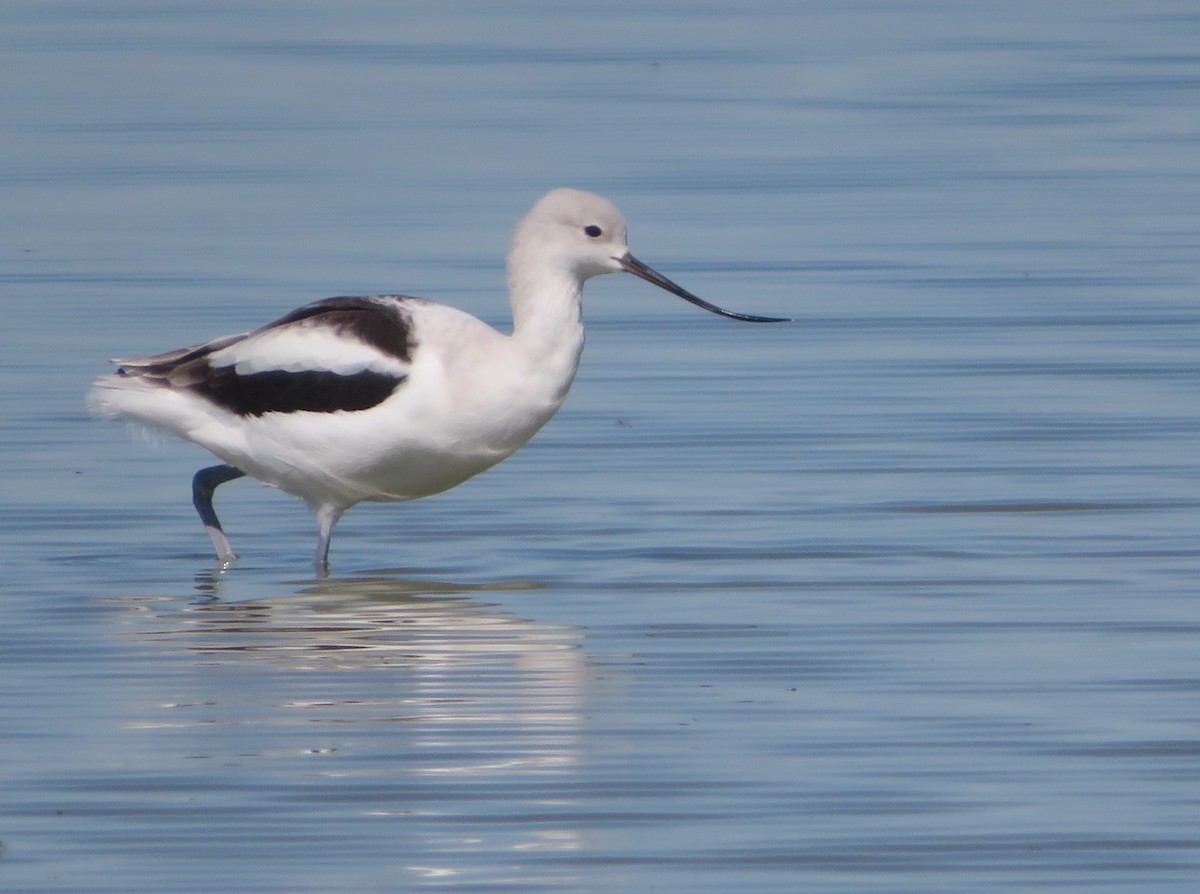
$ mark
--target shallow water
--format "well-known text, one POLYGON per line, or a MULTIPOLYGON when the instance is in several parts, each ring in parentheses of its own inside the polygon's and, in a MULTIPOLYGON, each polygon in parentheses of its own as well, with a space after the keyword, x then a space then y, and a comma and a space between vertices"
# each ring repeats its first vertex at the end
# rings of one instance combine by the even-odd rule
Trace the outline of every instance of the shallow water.
POLYGON ((0 630, 0 889, 17 892, 262 891, 1193 891, 1200 880, 1197 566, 1200 223, 1200 16, 1177 4, 758 4, 733 8, 667 3, 570 8, 461 4, 400 11, 392 4, 87 4, 12 2, 0 9, 0 293, 2 300, 4 626, 0 630), (331 581, 311 581, 312 522, 302 504, 244 482, 223 487, 218 504, 241 561, 217 575, 186 493, 203 453, 185 444, 154 445, 86 417, 81 396, 108 356, 160 350, 259 324, 300 303, 333 294, 403 291, 449 301, 503 324, 503 254, 513 223, 542 192, 562 183, 602 191, 627 213, 634 253, 702 296, 737 310, 797 317, 794 326, 752 327, 714 318, 626 277, 588 284, 588 351, 569 404, 524 452, 457 491, 407 506, 358 506, 338 526, 331 581))

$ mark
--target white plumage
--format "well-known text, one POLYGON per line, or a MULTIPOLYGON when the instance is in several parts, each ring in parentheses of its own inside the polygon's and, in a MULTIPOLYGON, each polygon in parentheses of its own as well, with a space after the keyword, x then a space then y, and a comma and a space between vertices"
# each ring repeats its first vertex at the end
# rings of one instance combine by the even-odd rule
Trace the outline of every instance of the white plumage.
POLYGON ((631 256, 627 247, 625 222, 615 207, 598 195, 560 188, 543 197, 519 225, 507 260, 514 330, 507 336, 460 310, 422 299, 398 295, 334 298, 309 304, 257 330, 150 357, 117 360, 118 372, 97 378, 89 395, 89 408, 102 416, 126 419, 171 432, 211 451, 224 463, 196 473, 193 498, 222 565, 235 558, 211 505, 214 488, 245 474, 306 500, 318 520, 317 569, 326 572, 331 531, 345 509, 361 501, 404 501, 449 489, 511 455, 553 416, 565 398, 577 369, 584 338, 581 316, 582 283, 596 275, 626 270, 714 313, 745 320, 774 323, 780 319, 732 313, 695 297, 631 256))

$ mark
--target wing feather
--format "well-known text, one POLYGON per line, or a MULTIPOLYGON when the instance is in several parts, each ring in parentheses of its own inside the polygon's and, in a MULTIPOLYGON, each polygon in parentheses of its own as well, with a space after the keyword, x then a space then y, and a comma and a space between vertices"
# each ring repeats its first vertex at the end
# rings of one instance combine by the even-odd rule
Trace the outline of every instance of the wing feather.
POLYGON ((272 412, 325 412, 366 410, 384 401, 406 380, 417 345, 410 303, 418 300, 401 296, 331 298, 306 305, 250 333, 229 336, 154 356, 119 360, 118 376, 132 377, 174 390, 188 390, 240 416, 257 416, 272 412))

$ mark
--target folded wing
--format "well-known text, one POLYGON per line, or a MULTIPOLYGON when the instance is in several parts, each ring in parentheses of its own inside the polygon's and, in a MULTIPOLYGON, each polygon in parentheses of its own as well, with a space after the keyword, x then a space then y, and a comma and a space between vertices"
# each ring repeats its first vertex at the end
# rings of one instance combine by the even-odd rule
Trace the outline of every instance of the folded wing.
POLYGON ((138 387, 152 386, 191 393, 230 413, 245 417, 273 413, 359 411, 369 409, 387 399, 406 380, 417 345, 408 304, 412 300, 401 296, 331 298, 307 305, 251 333, 234 335, 154 356, 119 360, 115 379, 137 380, 138 387))

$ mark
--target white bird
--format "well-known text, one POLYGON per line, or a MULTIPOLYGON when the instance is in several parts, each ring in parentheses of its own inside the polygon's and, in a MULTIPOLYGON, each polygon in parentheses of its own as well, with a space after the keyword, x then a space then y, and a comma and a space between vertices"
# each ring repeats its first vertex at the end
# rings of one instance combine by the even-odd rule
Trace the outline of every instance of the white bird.
POLYGON ((193 501, 223 567, 236 559, 213 508, 213 493, 219 484, 247 475, 305 500, 315 513, 319 533, 315 559, 318 574, 326 574, 331 533, 343 512, 360 501, 407 501, 445 491, 500 462, 526 443, 559 410, 576 374, 584 341, 580 302, 584 282, 595 275, 627 271, 709 311, 739 320, 782 323, 787 320, 731 312, 699 299, 630 255, 623 215, 605 198, 578 190, 556 189, 541 199, 518 225, 508 257, 508 279, 513 317, 512 335, 506 335, 461 310, 419 298, 397 295, 331 298, 306 305, 261 328, 153 356, 114 360, 119 370, 96 379, 87 399, 92 412, 165 430, 212 451, 223 463, 198 471, 193 480, 193 501))

